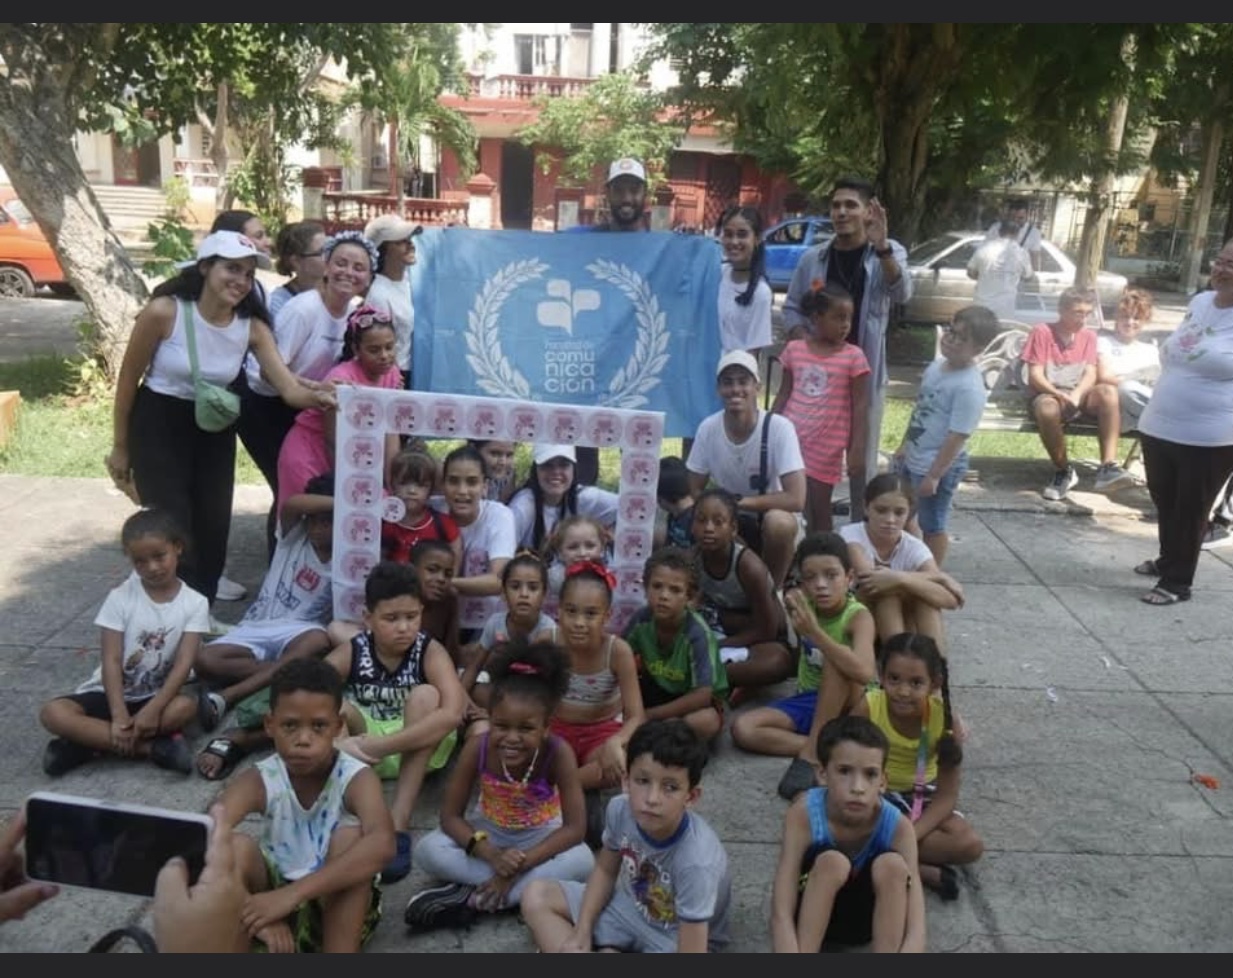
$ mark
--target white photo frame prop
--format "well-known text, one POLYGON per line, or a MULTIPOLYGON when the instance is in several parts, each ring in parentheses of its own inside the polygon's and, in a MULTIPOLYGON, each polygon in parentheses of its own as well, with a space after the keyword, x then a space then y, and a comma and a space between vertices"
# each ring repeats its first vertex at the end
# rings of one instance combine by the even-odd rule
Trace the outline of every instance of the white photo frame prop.
MULTIPOLYGON (((581 406, 467 395, 339 386, 335 442, 335 497, 332 568, 334 612, 337 619, 359 621, 364 607, 364 581, 380 559, 381 523, 385 506, 384 447, 386 433, 448 439, 476 439, 566 444, 621 449, 618 516, 611 567, 617 580, 609 629, 619 632, 643 603, 642 570, 651 551, 657 506, 657 486, 664 421, 663 412, 581 406)), ((460 619, 463 627, 481 627, 489 614, 502 603, 500 597, 460 599, 460 619)))

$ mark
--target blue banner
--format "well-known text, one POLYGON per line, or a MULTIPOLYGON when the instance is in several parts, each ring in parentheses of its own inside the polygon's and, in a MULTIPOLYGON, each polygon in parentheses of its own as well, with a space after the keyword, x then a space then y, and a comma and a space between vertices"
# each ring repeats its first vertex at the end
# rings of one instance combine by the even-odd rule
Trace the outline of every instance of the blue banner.
POLYGON ((427 230, 417 240, 418 262, 411 271, 415 314, 412 386, 418 390, 665 412, 665 434, 691 437, 702 419, 719 408, 714 372, 721 355, 717 299, 720 277, 721 249, 713 239, 667 233, 547 233, 448 228, 427 230))

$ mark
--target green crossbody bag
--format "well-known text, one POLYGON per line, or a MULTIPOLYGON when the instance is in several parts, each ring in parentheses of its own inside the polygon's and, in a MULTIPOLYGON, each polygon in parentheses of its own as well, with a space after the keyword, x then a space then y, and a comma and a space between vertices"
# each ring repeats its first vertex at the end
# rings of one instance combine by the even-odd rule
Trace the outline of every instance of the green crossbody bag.
POLYGON ((215 433, 224 431, 238 420, 240 413, 240 398, 230 390, 203 380, 199 370, 194 322, 193 307, 191 303, 181 300, 185 322, 188 354, 195 395, 195 421, 202 430, 215 433))

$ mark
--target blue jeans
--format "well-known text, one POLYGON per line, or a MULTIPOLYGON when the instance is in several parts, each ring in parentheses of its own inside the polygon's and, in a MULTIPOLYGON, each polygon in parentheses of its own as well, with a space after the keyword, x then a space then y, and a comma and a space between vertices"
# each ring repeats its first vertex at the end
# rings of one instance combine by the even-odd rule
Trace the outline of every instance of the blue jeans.
POLYGON ((898 466, 899 473, 906 476, 911 482, 915 499, 914 504, 919 524, 923 534, 930 535, 945 532, 954 496, 967 470, 968 460, 966 453, 961 453, 938 482, 936 492, 931 497, 920 497, 919 486, 925 475, 913 473, 902 463, 898 466))

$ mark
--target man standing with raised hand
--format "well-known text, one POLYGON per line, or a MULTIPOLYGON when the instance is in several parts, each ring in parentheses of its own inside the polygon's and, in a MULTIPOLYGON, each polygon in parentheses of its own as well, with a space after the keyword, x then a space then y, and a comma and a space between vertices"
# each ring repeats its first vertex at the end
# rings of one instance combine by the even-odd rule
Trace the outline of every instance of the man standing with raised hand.
MULTIPOLYGON (((830 212, 835 231, 834 237, 806 251, 794 272, 783 307, 783 316, 789 339, 802 338, 809 327, 807 318, 800 312, 800 300, 816 281, 839 287, 851 295, 855 314, 847 341, 862 348, 869 362, 874 380, 870 394, 865 472, 870 479, 878 473, 878 451, 888 375, 886 359, 886 335, 892 305, 906 302, 911 297, 911 280, 907 272, 907 253, 902 245, 888 237, 887 213, 874 195, 871 183, 855 177, 843 177, 832 188, 830 212)), ((852 519, 861 515, 864 485, 850 486, 852 519)))

